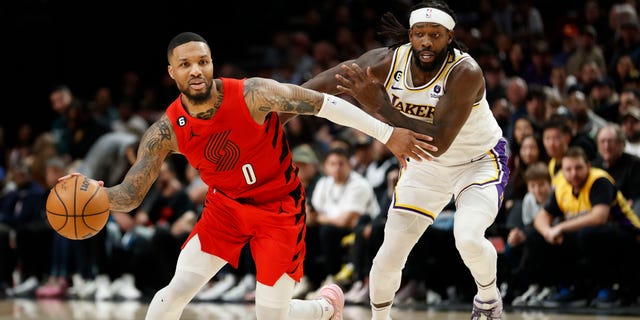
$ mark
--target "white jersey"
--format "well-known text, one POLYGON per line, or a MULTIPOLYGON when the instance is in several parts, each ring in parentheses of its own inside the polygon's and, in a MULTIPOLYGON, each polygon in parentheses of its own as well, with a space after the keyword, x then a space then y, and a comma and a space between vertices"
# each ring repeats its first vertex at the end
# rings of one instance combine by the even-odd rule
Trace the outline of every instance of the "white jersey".
MULTIPOLYGON (((433 123, 436 108, 448 108, 444 105, 437 105, 440 98, 446 91, 445 85, 450 72, 465 59, 471 59, 471 56, 456 49, 453 58, 450 54, 436 76, 429 82, 419 87, 413 86, 410 67, 412 59, 412 48, 410 42, 395 49, 392 66, 385 82, 385 86, 391 100, 393 107, 399 110, 406 116, 429 123, 433 123)), ((502 131, 494 117, 487 102, 486 91, 481 100, 474 103, 470 115, 451 145, 445 153, 438 157, 433 157, 435 162, 447 166, 467 163, 486 154, 488 150, 492 149, 502 136, 502 131)))

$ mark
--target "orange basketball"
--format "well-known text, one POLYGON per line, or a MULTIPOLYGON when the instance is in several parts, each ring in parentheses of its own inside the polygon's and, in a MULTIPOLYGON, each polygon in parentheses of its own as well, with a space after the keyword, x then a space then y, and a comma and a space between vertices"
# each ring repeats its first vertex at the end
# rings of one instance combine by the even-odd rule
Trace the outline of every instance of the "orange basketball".
POLYGON ((108 196, 105 190, 97 182, 83 175, 78 175, 57 183, 51 190, 47 198, 46 209, 47 219, 54 230, 64 237, 75 240, 87 239, 95 235, 106 225, 110 212, 110 206, 108 196))

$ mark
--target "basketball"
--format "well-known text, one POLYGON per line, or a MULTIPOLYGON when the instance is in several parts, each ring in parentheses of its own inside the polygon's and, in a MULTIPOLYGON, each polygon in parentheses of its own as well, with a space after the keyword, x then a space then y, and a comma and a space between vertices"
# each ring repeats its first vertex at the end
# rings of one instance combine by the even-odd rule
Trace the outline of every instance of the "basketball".
POLYGON ((104 188, 99 185, 97 181, 90 179, 83 175, 77 175, 59 182, 52 188, 48 196, 46 204, 46 212, 47 218, 51 226, 56 232, 65 237, 74 240, 80 240, 89 238, 96 235, 106 224, 110 213, 110 206, 108 196, 104 188))

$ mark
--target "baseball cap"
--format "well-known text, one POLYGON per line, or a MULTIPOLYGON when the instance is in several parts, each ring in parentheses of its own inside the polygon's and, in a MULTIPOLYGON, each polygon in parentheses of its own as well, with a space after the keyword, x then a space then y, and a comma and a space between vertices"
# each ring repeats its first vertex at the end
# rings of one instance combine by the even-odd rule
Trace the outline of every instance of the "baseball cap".
POLYGON ((298 162, 312 164, 318 164, 319 162, 315 152, 308 144, 302 144, 295 147, 292 151, 292 162, 298 162))

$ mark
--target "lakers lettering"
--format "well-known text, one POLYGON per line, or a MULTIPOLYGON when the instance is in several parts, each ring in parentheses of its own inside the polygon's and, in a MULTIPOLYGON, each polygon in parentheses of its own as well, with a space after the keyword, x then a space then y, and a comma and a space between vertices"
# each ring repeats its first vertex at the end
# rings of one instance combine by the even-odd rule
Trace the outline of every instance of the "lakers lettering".
POLYGON ((400 100, 398 96, 392 95, 392 104, 394 108, 408 115, 416 117, 423 118, 432 123, 436 108, 437 107, 426 105, 418 105, 409 103, 405 103, 400 100))

